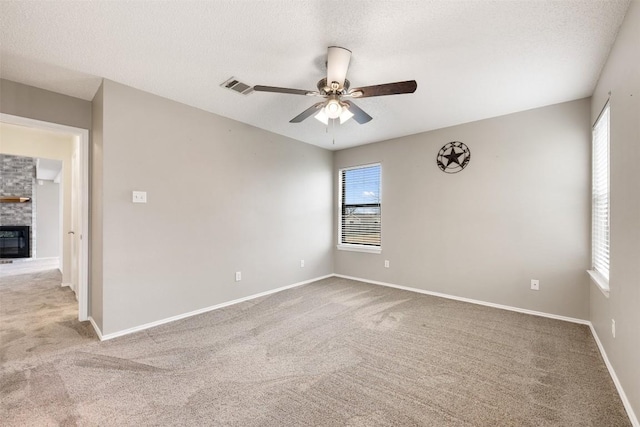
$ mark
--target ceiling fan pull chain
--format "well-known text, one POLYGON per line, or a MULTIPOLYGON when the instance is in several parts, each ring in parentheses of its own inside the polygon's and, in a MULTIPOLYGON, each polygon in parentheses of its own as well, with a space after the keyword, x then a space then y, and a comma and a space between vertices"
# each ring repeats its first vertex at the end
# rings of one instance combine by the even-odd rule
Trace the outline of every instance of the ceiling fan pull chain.
POLYGON ((334 118, 332 121, 332 137, 333 145, 335 145, 335 124, 336 120, 334 118))

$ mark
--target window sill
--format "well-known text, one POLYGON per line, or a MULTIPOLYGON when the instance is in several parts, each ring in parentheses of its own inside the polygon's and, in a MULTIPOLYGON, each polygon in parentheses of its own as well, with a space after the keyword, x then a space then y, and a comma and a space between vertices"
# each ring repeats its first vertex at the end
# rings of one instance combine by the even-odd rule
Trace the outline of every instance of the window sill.
POLYGON ((338 250, 341 250, 357 252, 372 253, 381 254, 382 250, 380 246, 368 246, 364 245, 346 244, 338 244, 337 247, 338 250))
POLYGON ((603 294, 607 298, 609 298, 609 284, 608 279, 602 276, 599 272, 592 270, 586 270, 592 280, 603 294))

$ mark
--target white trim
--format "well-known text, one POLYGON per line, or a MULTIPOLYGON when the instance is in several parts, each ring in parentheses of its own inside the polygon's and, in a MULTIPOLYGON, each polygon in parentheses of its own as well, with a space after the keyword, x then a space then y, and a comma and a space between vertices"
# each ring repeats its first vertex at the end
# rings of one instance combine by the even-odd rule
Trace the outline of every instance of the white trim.
POLYGON ((587 270, 587 272, 590 276, 591 280, 603 294, 607 298, 609 298, 609 294, 610 290, 608 282, 600 273, 594 270, 587 270))
MULTIPOLYGON (((82 219, 82 225, 79 254, 80 253, 79 267, 80 269, 79 282, 77 291, 78 307, 78 317, 79 321, 84 321, 88 320, 88 282, 89 220, 89 145, 89 130, 55 123, 2 113, 0 113, 0 121, 4 123, 53 131, 69 133, 79 138, 80 142, 79 144, 81 169, 81 189, 82 209, 81 215, 82 219)), ((60 262, 59 270, 63 271, 63 264, 60 262)))
POLYGON ((378 285, 404 290, 454 300, 501 309, 511 311, 527 314, 581 324, 590 325, 590 321, 581 319, 564 316, 542 312, 505 305, 488 302, 467 298, 415 288, 403 286, 360 278, 338 274, 333 275, 337 277, 378 285))
POLYGON ((380 161, 378 162, 368 163, 364 164, 352 165, 354 166, 340 167, 338 171, 349 170, 359 169, 363 168, 377 166, 381 166, 382 162, 380 161))
POLYGON ((349 244, 338 244, 336 249, 340 250, 358 252, 373 253, 380 254, 382 251, 382 247, 380 246, 365 245, 349 244))
POLYGON ((27 260, 36 261, 45 261, 58 260, 59 262, 59 257, 40 257, 42 258, 36 257, 32 257, 27 259, 27 260))
POLYGON ((310 283, 327 278, 333 277, 333 274, 318 277, 271 290, 248 296, 211 306, 185 313, 145 324, 120 331, 102 335, 94 321, 92 323, 101 341, 108 340, 137 332, 168 323, 197 315, 236 304, 246 301, 265 296, 310 283))
POLYGON ((104 340, 103 339, 103 336, 101 331, 100 329, 93 318, 90 315, 88 319, 89 320, 100 341, 104 340))
POLYGON ((604 348, 592 323, 589 321, 589 327, 598 347, 598 348, 616 388, 631 422, 634 427, 640 427, 640 424, 637 417, 634 412, 630 402, 624 391, 624 390, 615 372, 615 371, 608 358, 604 348))

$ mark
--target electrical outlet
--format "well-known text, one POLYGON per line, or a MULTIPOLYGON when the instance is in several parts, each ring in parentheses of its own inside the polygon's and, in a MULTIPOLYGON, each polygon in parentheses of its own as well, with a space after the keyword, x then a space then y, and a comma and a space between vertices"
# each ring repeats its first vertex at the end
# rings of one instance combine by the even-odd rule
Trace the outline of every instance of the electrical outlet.
POLYGON ((616 334, 616 326, 615 321, 613 318, 612 321, 611 330, 613 338, 615 338, 616 334))
POLYGON ((305 262, 306 261, 302 260, 300 262, 300 267, 303 268, 304 268, 305 264, 305 262))
POLYGON ((237 282, 241 281, 241 272, 239 271, 235 273, 235 281, 237 282))
POLYGON ((531 290, 535 290, 538 291, 539 289, 539 280, 535 279, 532 279, 531 282, 531 290))
POLYGON ((389 268, 390 267, 390 263, 389 260, 385 260, 384 262, 384 266, 385 268, 389 268))

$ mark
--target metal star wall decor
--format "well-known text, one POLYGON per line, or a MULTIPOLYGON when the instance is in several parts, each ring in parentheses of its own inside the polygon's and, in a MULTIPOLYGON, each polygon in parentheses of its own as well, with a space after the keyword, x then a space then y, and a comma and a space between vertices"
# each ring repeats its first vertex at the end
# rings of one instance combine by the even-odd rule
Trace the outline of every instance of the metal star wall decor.
POLYGON ((468 165, 471 156, 469 148, 463 143, 459 141, 455 141, 445 144, 439 151, 437 157, 437 165, 444 173, 456 173, 461 171, 468 165))

